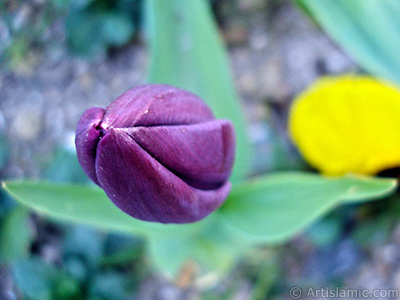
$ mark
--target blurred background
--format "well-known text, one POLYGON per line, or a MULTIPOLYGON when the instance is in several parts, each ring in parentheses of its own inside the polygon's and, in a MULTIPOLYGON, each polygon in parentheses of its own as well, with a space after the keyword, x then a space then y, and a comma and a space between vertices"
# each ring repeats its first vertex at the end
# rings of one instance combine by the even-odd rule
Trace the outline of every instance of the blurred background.
MULTIPOLYGON (((261 247, 242 257, 231 271, 223 276, 206 276, 195 288, 191 283, 190 267, 176 278, 169 278, 152 267, 144 250, 145 240, 105 233, 89 227, 52 222, 34 213, 25 218, 26 212, 0 190, 0 299, 113 299, 290 299, 288 291, 293 286, 337 286, 369 289, 400 288, 400 228, 397 216, 400 208, 394 196, 378 203, 340 207, 283 246, 261 247), (14 243, 25 243, 26 254, 24 260, 12 261, 14 243)), ((145 83, 148 54, 146 46, 146 25, 143 21, 143 0, 5 0, 0 3, 0 179, 43 178, 55 181, 87 183, 88 179, 77 162, 74 143, 75 127, 82 112, 90 106, 105 106, 128 89, 145 83)), ((294 97, 322 75, 360 72, 359 66, 327 37, 325 33, 296 6, 289 0, 209 0, 223 40, 227 46, 236 87, 242 101, 251 139, 255 152, 254 174, 282 170, 304 168, 305 164, 288 138, 286 129, 288 108, 294 97)))

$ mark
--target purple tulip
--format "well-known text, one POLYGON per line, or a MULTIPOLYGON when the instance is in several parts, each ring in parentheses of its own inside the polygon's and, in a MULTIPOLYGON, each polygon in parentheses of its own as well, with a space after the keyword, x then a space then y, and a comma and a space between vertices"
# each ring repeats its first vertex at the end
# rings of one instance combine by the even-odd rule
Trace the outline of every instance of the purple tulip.
POLYGON ((227 120, 216 120, 212 112, 200 98, 189 92, 168 85, 146 85, 129 90, 114 101, 105 109, 96 107, 86 110, 79 121, 76 133, 76 144, 78 160, 88 176, 102 188, 115 205, 128 214, 142 220, 166 223, 186 223, 198 221, 220 207, 230 192, 231 184, 228 180, 233 166, 235 151, 235 135, 232 123, 227 120))

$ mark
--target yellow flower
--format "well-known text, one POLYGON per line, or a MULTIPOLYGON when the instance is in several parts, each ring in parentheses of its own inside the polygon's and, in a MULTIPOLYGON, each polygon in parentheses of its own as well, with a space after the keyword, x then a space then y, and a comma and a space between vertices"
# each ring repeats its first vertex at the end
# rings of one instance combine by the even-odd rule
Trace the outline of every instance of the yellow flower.
POLYGON ((395 167, 400 167, 400 92, 393 86, 366 76, 343 76, 339 77, 326 77, 319 80, 312 86, 296 98, 291 108, 289 119, 289 130, 292 138, 300 151, 307 161, 326 175, 340 175, 348 173, 353 173, 373 175, 383 170, 395 167))

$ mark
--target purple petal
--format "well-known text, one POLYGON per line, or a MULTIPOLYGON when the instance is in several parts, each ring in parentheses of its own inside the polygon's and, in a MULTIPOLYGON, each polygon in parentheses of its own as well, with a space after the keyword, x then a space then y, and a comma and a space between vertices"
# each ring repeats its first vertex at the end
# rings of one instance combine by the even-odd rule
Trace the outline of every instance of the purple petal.
POLYGON ((234 129, 232 123, 226 120, 216 120, 193 125, 151 127, 138 127, 125 129, 135 140, 141 147, 165 167, 194 187, 202 189, 212 189, 220 187, 229 177, 233 166, 235 151, 235 142, 234 129))
POLYGON ((107 107, 101 127, 107 130, 109 127, 120 128, 126 128, 136 126, 149 126, 172 125, 192 124, 212 120, 215 118, 209 107, 197 96, 189 92, 166 85, 145 85, 130 90, 125 93, 115 100, 107 107))
POLYGON ((231 184, 227 182, 219 188, 212 190, 204 190, 193 188, 184 181, 170 171, 139 146, 136 142, 128 133, 126 129, 115 129, 111 128, 99 143, 97 148, 96 169, 98 181, 110 199, 123 211, 136 218, 148 221, 155 221, 165 223, 185 223, 198 221, 217 209, 225 200, 231 188, 231 184))
POLYGON ((97 184, 99 184, 96 173, 95 168, 95 162, 97 145, 100 138, 100 133, 98 128, 103 118, 104 114, 104 109, 96 107, 88 109, 84 112, 79 121, 77 127, 75 141, 77 153, 78 160, 83 169, 88 176, 92 180, 97 184))

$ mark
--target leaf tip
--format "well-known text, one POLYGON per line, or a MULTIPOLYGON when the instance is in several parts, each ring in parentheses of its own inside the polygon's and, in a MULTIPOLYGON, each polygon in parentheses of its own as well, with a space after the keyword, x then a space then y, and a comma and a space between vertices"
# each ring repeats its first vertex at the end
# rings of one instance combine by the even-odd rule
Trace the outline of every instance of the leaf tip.
POLYGON ((1 188, 7 190, 6 182, 5 181, 1 181, 1 188))

